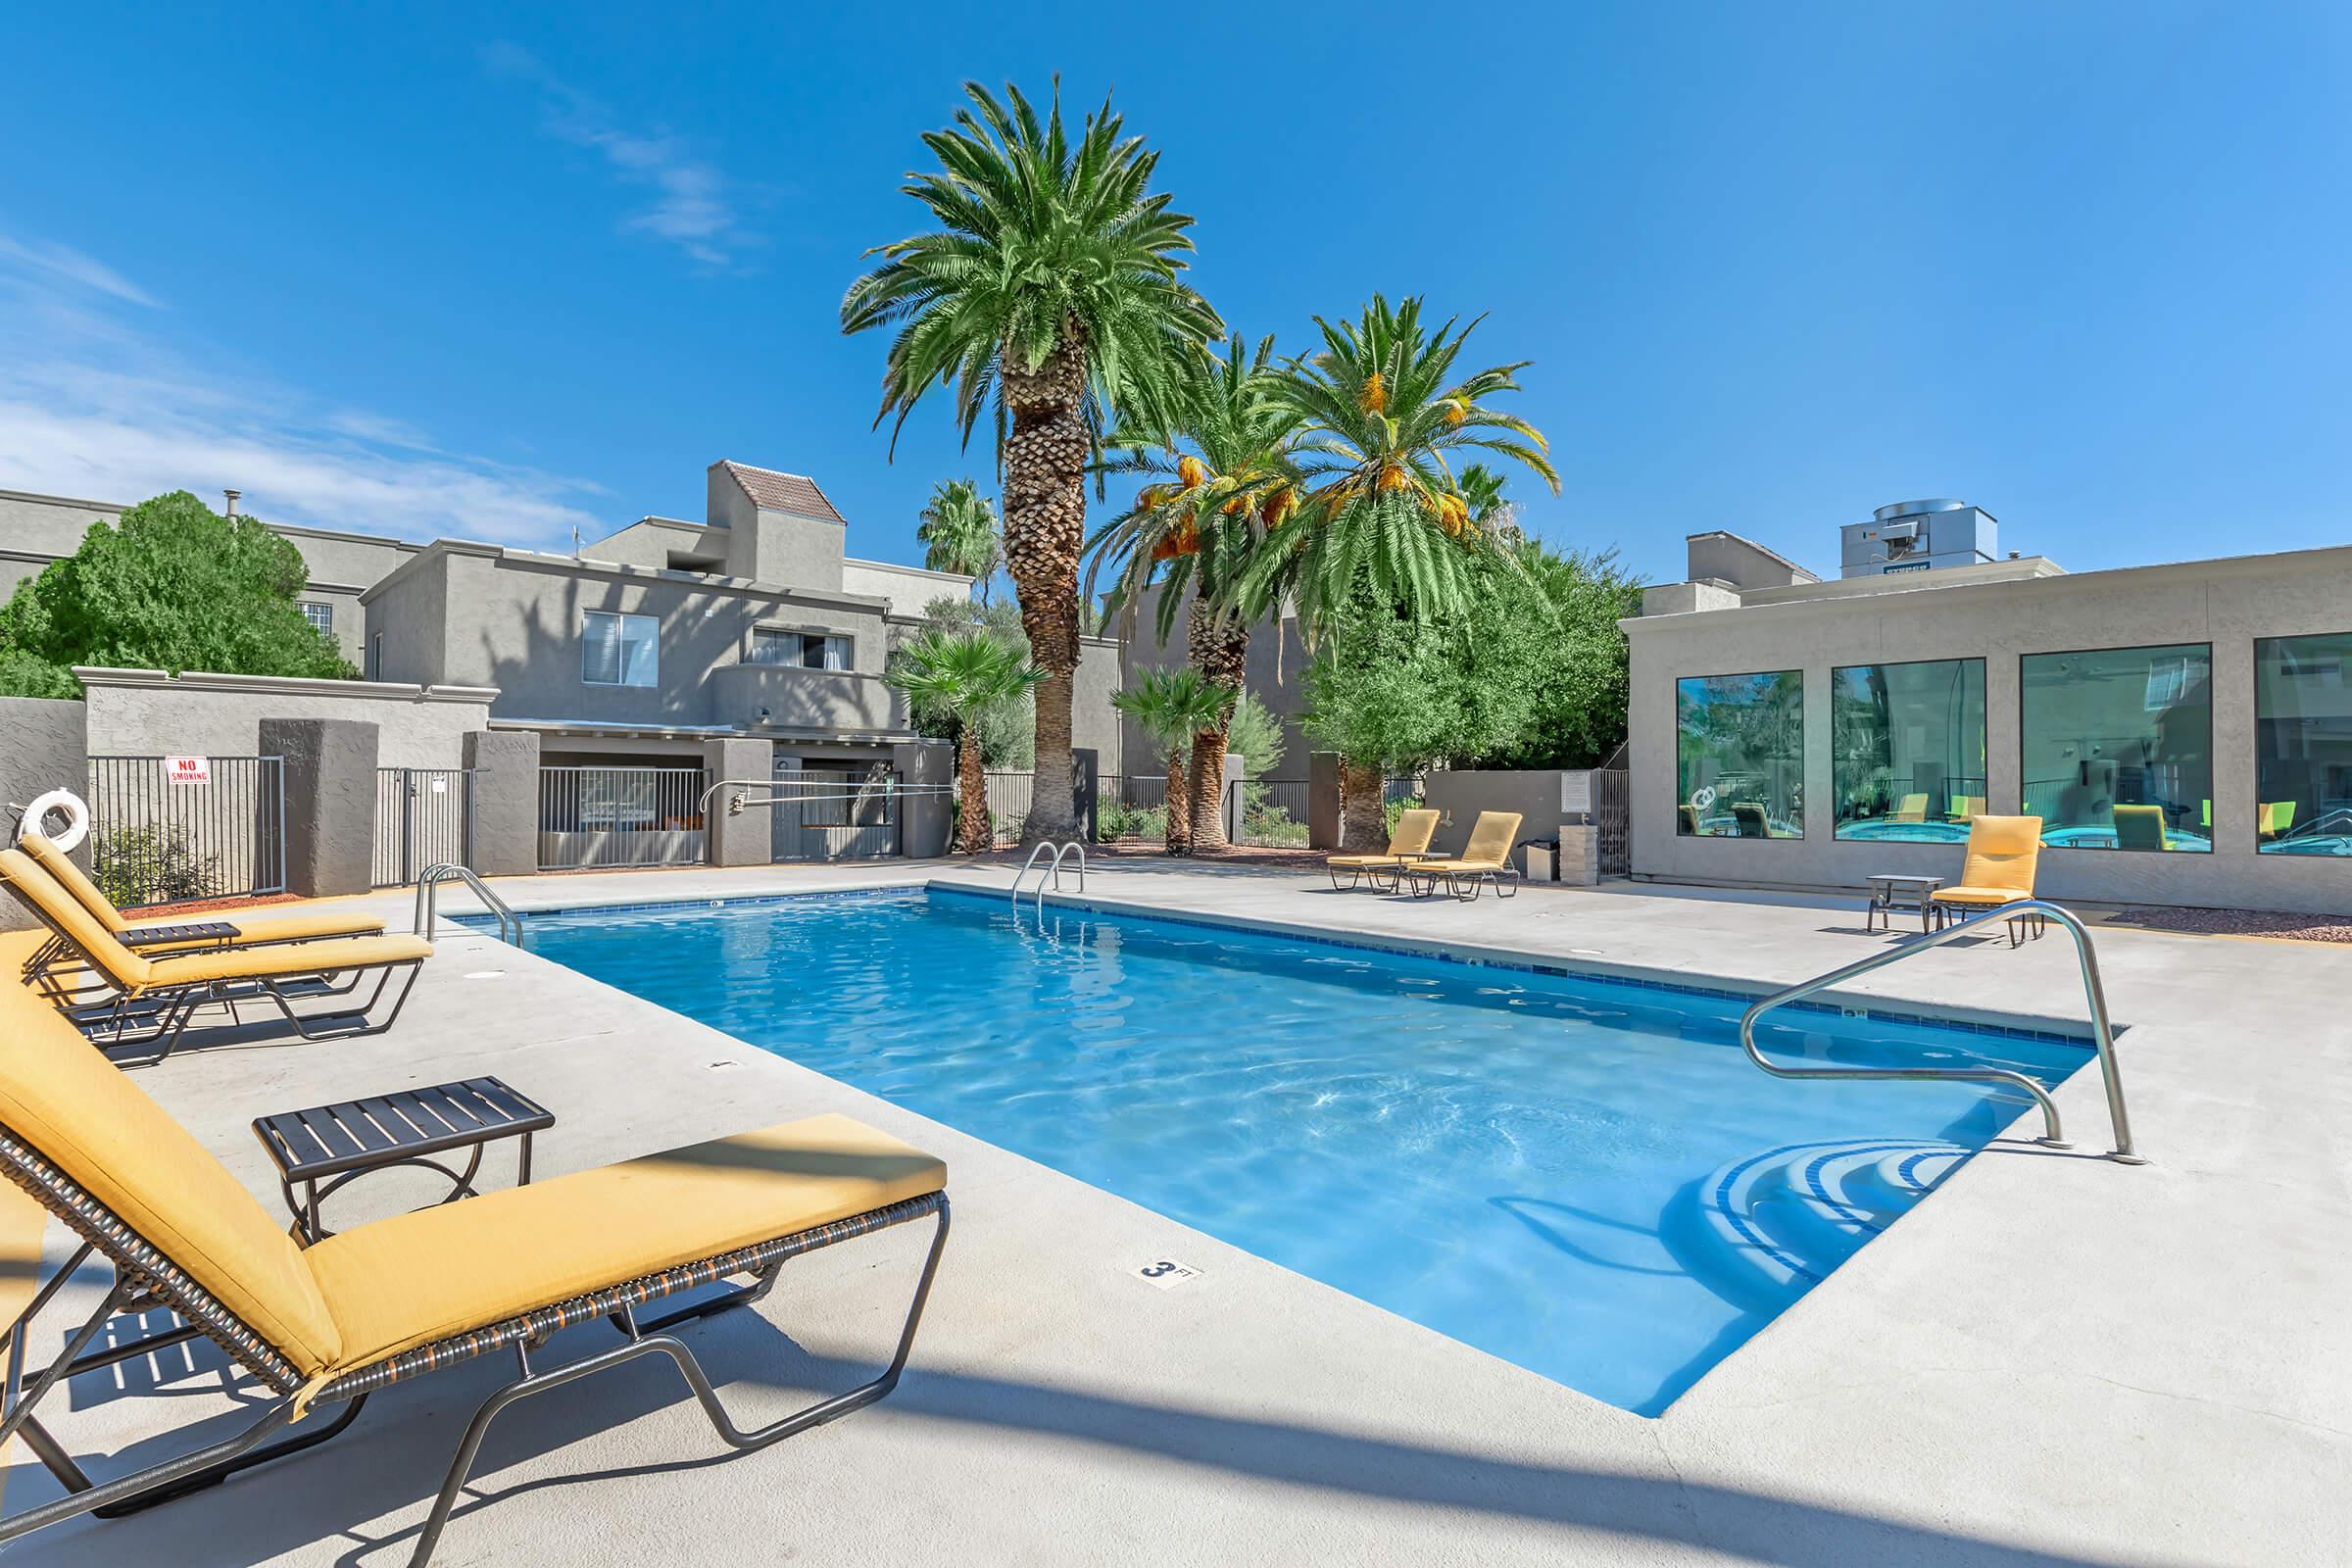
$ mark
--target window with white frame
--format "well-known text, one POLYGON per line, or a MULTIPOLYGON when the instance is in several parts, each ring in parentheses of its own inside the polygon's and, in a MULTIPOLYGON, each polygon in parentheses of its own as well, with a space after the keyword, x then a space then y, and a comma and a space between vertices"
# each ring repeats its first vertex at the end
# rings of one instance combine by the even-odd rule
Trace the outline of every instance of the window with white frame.
POLYGON ((658 684, 658 624, 655 616, 592 611, 584 612, 581 639, 581 680, 587 684, 652 688, 658 684))
POLYGON ((754 663, 780 665, 847 672, 854 668, 854 639, 846 634, 761 627, 753 629, 750 662, 754 663))
POLYGON ((299 608, 306 621, 320 633, 331 637, 333 633, 333 614, 331 603, 307 601, 300 603, 299 608))

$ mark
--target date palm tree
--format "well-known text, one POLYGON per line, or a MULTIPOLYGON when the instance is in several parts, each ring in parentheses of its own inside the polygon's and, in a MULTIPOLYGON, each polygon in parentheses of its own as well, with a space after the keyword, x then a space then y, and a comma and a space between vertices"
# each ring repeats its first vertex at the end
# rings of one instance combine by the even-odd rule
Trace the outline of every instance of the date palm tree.
POLYGON ((975 82, 952 126, 923 136, 940 169, 911 174, 904 190, 927 208, 937 226, 867 253, 882 260, 850 287, 840 308, 845 332, 893 326, 877 421, 906 419, 927 391, 947 388, 966 443, 985 413, 993 415, 1004 513, 1004 553, 1035 662, 1047 672, 1037 699, 1035 795, 1025 837, 1064 836, 1075 829, 1071 749, 1072 689, 1081 634, 1077 567, 1085 531, 1084 478, 1107 418, 1163 410, 1180 353, 1220 334, 1217 315, 1182 278, 1192 220, 1150 187, 1158 155, 1126 130, 1107 98, 1072 136, 1063 122, 1057 82, 1046 116, 1010 85, 1002 100, 975 82))
MULTIPOLYGON (((1145 672, 1135 687, 1112 696, 1113 706, 1133 718, 1163 747, 1167 769, 1167 854, 1184 855, 1196 846, 1200 819, 1187 792, 1186 746, 1200 731, 1226 722, 1235 701, 1234 691, 1208 682, 1196 668, 1178 666, 1145 672)), ((1211 802, 1210 813, 1221 815, 1216 803, 1211 802)))
MULTIPOLYGON (((1559 490, 1544 437, 1528 421, 1491 406, 1491 399, 1516 390, 1522 361, 1459 373, 1456 364, 1478 320, 1425 328, 1418 297, 1393 307, 1377 294, 1355 320, 1316 321, 1324 346, 1292 366, 1283 390, 1304 423, 1293 455, 1305 495, 1295 515, 1268 529, 1227 597, 1232 607, 1252 620, 1289 602, 1310 648, 1367 605, 1407 618, 1442 623, 1460 617, 1474 589, 1477 559, 1487 552, 1516 562, 1500 545, 1491 495, 1472 497, 1450 463, 1489 454, 1514 460, 1559 490)), ((1381 770, 1376 763, 1342 759, 1343 844, 1376 849, 1386 830, 1381 770)))
MULTIPOLYGON (((1090 541, 1089 594, 1106 564, 1116 575, 1104 601, 1106 615, 1127 609, 1130 623, 1157 578, 1157 633, 1164 645, 1189 598, 1188 656, 1204 679, 1238 697, 1246 675, 1251 623, 1224 602, 1228 586, 1248 563, 1270 523, 1279 523, 1298 506, 1297 477, 1288 456, 1302 419, 1283 391, 1271 335, 1251 347, 1236 334, 1221 357, 1204 349, 1188 356, 1169 421, 1156 426, 1127 420, 1105 437, 1105 471, 1155 475, 1130 509, 1090 541)), ((1192 737, 1189 791, 1192 840, 1197 848, 1225 843, 1221 799, 1231 707, 1192 737)))
POLYGON ((993 847, 978 719, 985 710, 1016 700, 1045 681, 1045 672, 1028 662, 1020 649, 983 629, 924 631, 904 647, 885 679, 919 705, 952 714, 957 720, 958 848, 964 854, 985 854, 993 847))
POLYGON ((939 481, 918 520, 917 539, 926 546, 925 565, 930 569, 968 575, 978 582, 982 606, 989 604, 992 579, 1004 561, 1002 535, 994 505, 980 493, 977 484, 969 477, 939 481))

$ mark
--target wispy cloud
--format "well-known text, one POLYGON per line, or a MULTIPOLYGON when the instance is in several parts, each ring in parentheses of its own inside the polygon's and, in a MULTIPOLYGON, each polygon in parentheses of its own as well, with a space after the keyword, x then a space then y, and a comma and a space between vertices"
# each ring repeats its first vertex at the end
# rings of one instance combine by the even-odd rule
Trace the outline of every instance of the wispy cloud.
POLYGON ((482 50, 483 64, 495 74, 529 83, 539 94, 543 128, 552 136, 600 154, 619 180, 654 191, 652 204, 622 218, 622 231, 646 233, 670 244, 700 266, 715 270, 734 268, 743 252, 764 243, 764 238, 748 227, 735 207, 731 182, 712 165, 696 157, 680 138, 661 131, 643 132, 621 127, 606 107, 563 80, 527 50, 503 40, 482 50))
POLYGON ((326 403, 240 367, 230 368, 204 345, 123 318, 123 305, 155 309, 152 298, 111 269, 65 248, 0 234, 0 488, 48 492, 122 504, 181 487, 211 498, 226 486, 244 490, 249 511, 275 520, 418 537, 457 536, 505 543, 551 545, 567 539, 573 526, 602 531, 580 501, 602 492, 589 482, 444 449, 421 430, 397 417, 326 403))
POLYGON ((157 308, 159 302, 116 271, 82 253, 62 245, 22 241, 0 234, 0 264, 33 272, 49 274, 66 282, 148 308, 157 308))

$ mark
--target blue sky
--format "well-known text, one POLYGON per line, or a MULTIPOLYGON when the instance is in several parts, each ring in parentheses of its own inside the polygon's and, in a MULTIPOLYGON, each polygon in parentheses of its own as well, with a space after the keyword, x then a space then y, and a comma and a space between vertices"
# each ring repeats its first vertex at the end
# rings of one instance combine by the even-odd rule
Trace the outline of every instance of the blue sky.
POLYGON ((1473 357, 1532 360, 1519 408, 1551 436, 1564 493, 1518 485, 1526 522, 1560 546, 1616 547, 1644 576, 1679 577, 1684 533, 1727 526, 1834 569, 1837 527, 1890 500, 1961 495, 2001 517, 2004 544, 2082 568, 2343 542, 2352 363, 2352 12, 2340 7, 2018 4, 1481 8, 1469 29, 1435 29, 1427 7, 1255 5, 1139 17, 1096 6, 858 8, 453 8, 20 9, 4 26, 14 67, 0 112, 0 486, 127 500, 170 487, 242 486, 256 510, 291 521, 562 547, 650 513, 701 516, 705 465, 721 456, 816 475, 852 521, 855 554, 915 561, 914 516, 935 479, 992 468, 987 452, 960 453, 945 408, 912 419, 893 465, 871 424, 883 342, 840 335, 836 307, 864 248, 920 226, 898 183, 971 76, 1095 101, 1105 87, 1163 154, 1159 179, 1199 220, 1194 279, 1237 328, 1303 347, 1311 314, 1346 314, 1376 288, 1486 318, 1473 357))

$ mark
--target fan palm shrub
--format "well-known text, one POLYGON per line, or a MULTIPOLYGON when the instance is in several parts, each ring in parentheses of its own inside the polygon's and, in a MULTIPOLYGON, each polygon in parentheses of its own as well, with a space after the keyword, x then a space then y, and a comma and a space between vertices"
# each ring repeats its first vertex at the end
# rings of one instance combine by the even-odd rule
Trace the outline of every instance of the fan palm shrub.
MULTIPOLYGON (((1206 680, 1199 670, 1188 665, 1146 671, 1135 686, 1112 697, 1113 706, 1139 723, 1163 748, 1167 771, 1167 852, 1172 855, 1185 855, 1196 845, 1199 822, 1187 789, 1186 760, 1188 744, 1202 730, 1221 725, 1236 700, 1233 691, 1206 680)), ((1221 816, 1213 801, 1209 810, 1221 816)))
POLYGON ((1193 220, 1150 187, 1158 155, 1126 131, 1108 99, 1072 133, 1062 118, 1057 83, 1046 115, 1010 85, 1002 99, 974 82, 953 125, 922 138, 940 168, 911 174, 904 190, 926 207, 935 226, 868 253, 881 261, 850 286, 840 309, 845 332, 893 327, 877 419, 904 422, 927 391, 947 389, 966 444, 984 416, 991 416, 1003 482, 1004 552, 1034 660, 1046 673, 1037 698, 1035 796, 1024 837, 1067 836, 1075 827, 1071 749, 1072 686, 1081 636, 1077 569, 1085 533, 1084 480, 1106 420, 1131 413, 1159 419, 1183 352, 1221 333, 1216 314, 1182 278, 1193 220))
POLYGON ((982 753, 980 719, 986 711, 1011 703, 1042 684, 1046 673, 1028 662, 1022 650, 983 629, 927 630, 903 647, 885 678, 891 685, 906 693, 913 704, 953 715, 957 720, 958 848, 964 854, 984 854, 993 848, 982 753))

